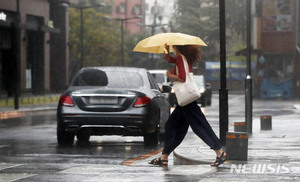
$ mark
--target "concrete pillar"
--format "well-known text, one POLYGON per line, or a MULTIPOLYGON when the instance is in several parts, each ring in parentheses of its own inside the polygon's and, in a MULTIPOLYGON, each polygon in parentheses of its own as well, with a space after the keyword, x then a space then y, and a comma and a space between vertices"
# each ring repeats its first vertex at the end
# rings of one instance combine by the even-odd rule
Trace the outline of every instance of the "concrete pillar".
POLYGON ((226 136, 226 148, 227 158, 230 160, 234 160, 247 161, 248 157, 248 134, 245 132, 228 132, 226 136))
POLYGON ((234 131, 237 132, 246 132, 247 131, 246 124, 245 122, 235 122, 234 125, 234 131))
POLYGON ((261 126, 261 130, 272 130, 272 116, 268 115, 264 116, 260 116, 261 126))

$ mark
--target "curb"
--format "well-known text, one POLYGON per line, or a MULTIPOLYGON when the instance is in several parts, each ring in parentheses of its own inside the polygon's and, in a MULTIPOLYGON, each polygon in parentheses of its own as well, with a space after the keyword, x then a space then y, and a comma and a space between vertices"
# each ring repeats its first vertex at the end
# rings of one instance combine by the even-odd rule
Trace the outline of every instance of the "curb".
POLYGON ((37 111, 50 110, 55 110, 58 108, 56 107, 52 106, 54 107, 48 106, 50 107, 33 108, 24 109, 14 110, 4 111, 0 111, 0 114, 6 113, 10 113, 23 112, 33 112, 37 111))
POLYGON ((298 105, 297 105, 292 106, 296 109, 300 109, 300 104, 298 105))
POLYGON ((208 164, 212 163, 204 160, 202 161, 203 160, 199 161, 201 160, 192 159, 190 158, 179 154, 175 151, 173 151, 173 155, 174 165, 195 165, 204 164, 208 164))

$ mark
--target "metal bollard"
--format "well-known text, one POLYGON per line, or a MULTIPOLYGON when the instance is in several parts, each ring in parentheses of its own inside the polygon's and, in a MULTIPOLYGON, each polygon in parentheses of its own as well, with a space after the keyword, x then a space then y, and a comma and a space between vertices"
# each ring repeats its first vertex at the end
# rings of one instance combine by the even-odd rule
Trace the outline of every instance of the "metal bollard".
POLYGON ((272 116, 268 115, 264 116, 260 116, 261 126, 261 130, 272 130, 272 116))
POLYGON ((226 148, 227 158, 230 160, 234 160, 247 161, 248 157, 248 134, 245 132, 228 132, 226 136, 226 148))
POLYGON ((246 123, 244 122, 235 122, 234 125, 234 131, 237 132, 247 132, 246 123))

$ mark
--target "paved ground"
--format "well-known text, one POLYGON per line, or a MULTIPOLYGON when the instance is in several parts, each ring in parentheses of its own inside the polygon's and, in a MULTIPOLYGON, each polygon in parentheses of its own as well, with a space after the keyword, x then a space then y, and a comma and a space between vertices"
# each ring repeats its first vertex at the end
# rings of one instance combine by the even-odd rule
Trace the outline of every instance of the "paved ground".
MULTIPOLYGON (((170 163, 172 163, 163 175, 170 174, 197 175, 204 176, 200 180, 198 177, 196 181, 272 181, 300 181, 300 135, 299 131, 300 125, 300 105, 295 104, 288 108, 281 108, 270 110, 274 114, 272 117, 272 130, 261 130, 260 125, 260 120, 259 115, 264 113, 258 109, 254 108, 253 123, 253 134, 249 137, 248 144, 248 158, 246 161, 234 160, 229 160, 219 168, 209 167, 210 163, 215 160, 215 155, 213 151, 208 148, 205 144, 190 131, 188 133, 182 144, 175 150, 174 155, 170 157, 170 163), (286 114, 277 114, 280 112, 286 114)), ((35 110, 52 109, 56 109, 56 104, 40 105, 22 107, 17 112, 12 108, 0 109, 0 117, 2 118, 10 114, 25 112, 31 112, 35 110)), ((243 109, 236 107, 233 113, 230 109, 230 123, 229 130, 233 132, 233 121, 242 121, 244 117, 243 109), (239 115, 234 112, 241 112, 239 115)), ((218 118, 212 118, 212 126, 218 135, 218 118)), ((145 165, 145 161, 137 161, 133 166, 145 165)), ((214 112, 219 112, 212 109, 210 110, 214 112)), ((211 113, 205 114, 209 117, 211 113)), ((257 104, 263 104, 263 101, 257 104)))
MULTIPOLYGON (((206 177, 204 181, 283 181, 300 181, 300 160, 299 156, 300 152, 300 135, 299 131, 300 127, 300 105, 295 105, 288 108, 283 108, 271 110, 275 114, 272 118, 272 130, 261 130, 260 117, 258 117, 261 112, 254 109, 254 113, 257 112, 253 117, 253 133, 248 140, 248 160, 230 160, 228 161, 218 169, 210 168, 205 168, 206 172, 202 176, 210 176, 211 180, 206 177), (281 115, 279 113, 287 113, 281 115)), ((194 166, 201 166, 209 164, 216 159, 213 151, 209 149, 207 145, 200 140, 192 131, 189 131, 184 141, 174 152, 174 164, 182 165, 186 164, 194 166)), ((232 120, 238 121, 242 121, 243 113, 240 117, 239 115, 230 118, 231 120, 229 130, 233 132, 234 129, 232 120)), ((218 125, 213 124, 212 126, 218 135, 218 125)))

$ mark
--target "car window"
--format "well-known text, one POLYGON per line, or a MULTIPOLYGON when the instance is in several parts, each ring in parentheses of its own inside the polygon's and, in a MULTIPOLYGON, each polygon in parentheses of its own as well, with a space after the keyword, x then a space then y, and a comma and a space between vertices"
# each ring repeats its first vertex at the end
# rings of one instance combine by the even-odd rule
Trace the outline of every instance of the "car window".
POLYGON ((137 72, 133 72, 124 70, 125 71, 115 70, 110 70, 106 71, 98 70, 105 73, 105 77, 103 74, 92 74, 88 76, 85 76, 89 74, 83 74, 83 72, 77 75, 71 85, 72 86, 105 86, 109 88, 136 88, 143 87, 144 83, 143 82, 142 76, 137 72))
POLYGON ((148 78, 151 86, 151 90, 152 89, 160 90, 159 87, 153 77, 150 73, 148 73, 148 78))
POLYGON ((162 73, 151 73, 151 74, 157 83, 164 83, 165 81, 165 75, 162 73))
POLYGON ((109 79, 108 84, 107 86, 111 88, 136 88, 143 87, 144 83, 143 84, 143 80, 140 74, 136 72, 125 72, 127 71, 122 72, 118 71, 108 71, 107 74, 109 79))

